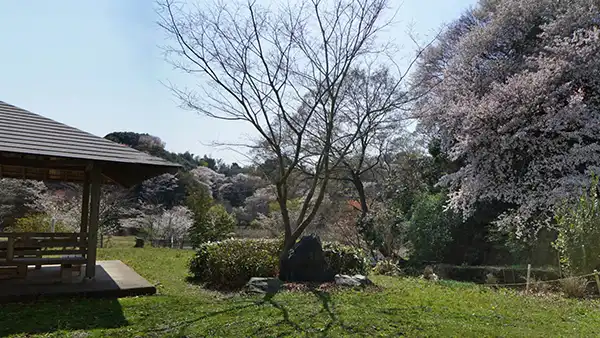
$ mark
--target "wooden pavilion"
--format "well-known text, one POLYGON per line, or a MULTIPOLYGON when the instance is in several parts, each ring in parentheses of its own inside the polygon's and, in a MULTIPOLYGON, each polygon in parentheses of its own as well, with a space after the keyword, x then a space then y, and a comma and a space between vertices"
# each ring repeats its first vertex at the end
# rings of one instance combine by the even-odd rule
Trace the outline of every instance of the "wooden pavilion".
POLYGON ((9 178, 82 183, 83 193, 80 231, 75 233, 16 233, 0 232, 0 267, 12 267, 26 273, 29 266, 56 265, 85 265, 85 278, 94 279, 96 269, 96 255, 101 184, 116 184, 126 187, 130 187, 147 179, 166 173, 175 173, 180 166, 164 160, 93 135, 28 111, 0 101, 0 178, 9 178))

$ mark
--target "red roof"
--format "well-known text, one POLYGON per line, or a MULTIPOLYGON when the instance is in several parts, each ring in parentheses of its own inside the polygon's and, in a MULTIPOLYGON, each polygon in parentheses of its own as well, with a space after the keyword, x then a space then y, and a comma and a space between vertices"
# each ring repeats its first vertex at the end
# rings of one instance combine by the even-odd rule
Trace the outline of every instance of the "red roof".
POLYGON ((358 211, 362 211, 361 203, 355 200, 349 200, 348 203, 350 206, 358 210, 358 211))

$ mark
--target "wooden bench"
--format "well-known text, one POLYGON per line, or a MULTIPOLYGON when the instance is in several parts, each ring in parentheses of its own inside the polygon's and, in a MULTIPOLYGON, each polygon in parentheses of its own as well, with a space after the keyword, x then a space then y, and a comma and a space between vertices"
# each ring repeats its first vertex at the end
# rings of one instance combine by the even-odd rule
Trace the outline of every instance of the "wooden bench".
POLYGON ((0 233, 0 239, 6 238, 5 241, 0 242, 0 266, 16 268, 18 277, 26 277, 28 267, 32 265, 39 269, 44 265, 61 265, 61 275, 63 269, 72 269, 86 263, 87 243, 87 238, 86 234, 74 233, 0 233))

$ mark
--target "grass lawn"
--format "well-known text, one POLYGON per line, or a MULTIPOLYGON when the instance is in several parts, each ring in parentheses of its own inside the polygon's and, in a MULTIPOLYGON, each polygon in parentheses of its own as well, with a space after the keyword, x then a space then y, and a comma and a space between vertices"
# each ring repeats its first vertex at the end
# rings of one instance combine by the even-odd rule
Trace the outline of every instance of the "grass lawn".
POLYGON ((189 251, 156 248, 132 249, 133 240, 108 248, 99 250, 99 259, 120 259, 153 283, 158 284, 158 295, 116 300, 100 299, 47 300, 34 303, 0 305, 0 336, 83 337, 169 337, 328 336, 432 336, 495 337, 600 336, 600 302, 569 300, 556 297, 526 297, 511 291, 493 291, 477 285, 449 282, 432 283, 419 280, 373 276, 372 278, 383 290, 354 291, 350 290, 316 293, 283 292, 275 296, 272 302, 258 303, 259 296, 225 295, 208 291, 186 282, 187 264, 193 253, 189 251))

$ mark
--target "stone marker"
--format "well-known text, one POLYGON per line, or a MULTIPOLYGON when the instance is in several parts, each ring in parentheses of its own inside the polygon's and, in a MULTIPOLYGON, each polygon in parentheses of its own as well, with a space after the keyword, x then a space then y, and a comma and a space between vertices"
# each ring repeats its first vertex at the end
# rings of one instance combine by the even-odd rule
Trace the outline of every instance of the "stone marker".
POLYGON ((280 279, 284 281, 293 282, 328 282, 334 280, 334 276, 328 267, 322 247, 320 239, 316 235, 303 236, 299 242, 294 245, 287 258, 282 262, 282 266, 280 274, 280 279))

